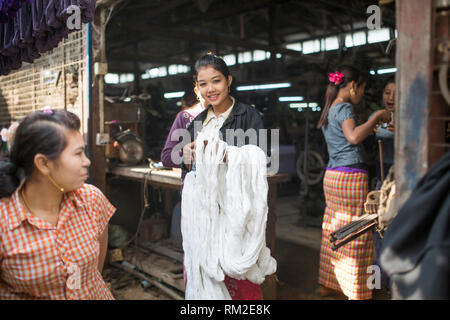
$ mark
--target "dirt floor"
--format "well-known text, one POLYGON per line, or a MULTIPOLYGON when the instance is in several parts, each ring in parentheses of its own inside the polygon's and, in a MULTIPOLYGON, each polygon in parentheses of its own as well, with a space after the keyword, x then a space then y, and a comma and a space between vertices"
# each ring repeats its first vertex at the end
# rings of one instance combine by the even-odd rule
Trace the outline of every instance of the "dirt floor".
MULTIPOLYGON (((299 211, 300 205, 297 197, 279 197, 277 209, 277 218, 276 243, 273 255, 276 259, 278 264, 277 275, 278 279, 277 290, 277 299, 284 300, 319 300, 323 299, 346 300, 346 296, 339 294, 325 298, 316 294, 318 273, 321 232, 317 226, 308 225, 308 220, 301 216, 299 211)), ((116 299, 133 300, 157 300, 174 299, 153 285, 148 286, 143 280, 129 274, 110 265, 106 265, 104 272, 105 282, 110 282, 112 291, 116 299)), ((390 299, 389 294, 383 290, 375 290, 373 298, 377 300, 390 299)), ((175 291, 182 296, 182 292, 171 287, 175 291)))

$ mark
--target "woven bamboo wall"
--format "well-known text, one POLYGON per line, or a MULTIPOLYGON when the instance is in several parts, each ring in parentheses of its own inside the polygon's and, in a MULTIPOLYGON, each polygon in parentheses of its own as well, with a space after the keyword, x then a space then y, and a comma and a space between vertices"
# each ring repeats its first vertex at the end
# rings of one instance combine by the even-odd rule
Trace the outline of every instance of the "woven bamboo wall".
POLYGON ((85 87, 86 79, 86 31, 82 30, 72 33, 60 43, 58 47, 44 54, 32 64, 24 63, 22 68, 6 76, 0 76, 0 128, 8 126, 10 122, 21 119, 31 112, 49 106, 54 109, 65 109, 78 115, 82 121, 82 132, 87 132, 86 122, 87 112, 85 87))

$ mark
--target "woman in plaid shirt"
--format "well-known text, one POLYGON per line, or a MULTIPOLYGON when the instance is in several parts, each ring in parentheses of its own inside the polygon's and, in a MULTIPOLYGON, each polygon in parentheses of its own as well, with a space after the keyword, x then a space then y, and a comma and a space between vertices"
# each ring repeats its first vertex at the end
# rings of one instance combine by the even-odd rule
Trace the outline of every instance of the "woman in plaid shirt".
POLYGON ((14 136, 10 155, 8 160, 0 162, 0 299, 114 299, 102 278, 101 273, 107 247, 107 224, 115 209, 96 187, 86 184, 90 162, 84 154, 85 145, 80 131, 80 120, 76 115, 68 111, 47 109, 29 115, 21 122, 14 136))

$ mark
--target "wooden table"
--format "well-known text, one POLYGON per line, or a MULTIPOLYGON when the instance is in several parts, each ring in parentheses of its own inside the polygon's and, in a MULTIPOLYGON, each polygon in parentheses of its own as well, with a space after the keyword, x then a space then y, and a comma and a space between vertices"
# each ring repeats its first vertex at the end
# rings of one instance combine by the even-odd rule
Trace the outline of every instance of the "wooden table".
MULTIPOLYGON (((166 190, 165 203, 165 207, 166 214, 170 215, 173 207, 171 194, 173 190, 180 190, 181 184, 181 169, 161 170, 154 169, 150 172, 149 166, 135 166, 131 167, 121 166, 109 170, 108 174, 115 177, 140 182, 144 182, 145 178, 149 185, 162 188, 166 190)), ((266 242, 273 255, 275 247, 276 206, 277 198, 277 188, 279 183, 287 182, 291 180, 290 174, 276 174, 274 175, 268 175, 267 178, 269 187, 268 192, 268 218, 266 232, 266 242)), ((265 299, 276 299, 276 276, 268 277, 262 287, 265 299)))
POLYGON ((166 216, 171 216, 173 208, 173 191, 180 190, 181 184, 181 169, 161 170, 153 170, 149 175, 150 169, 148 166, 136 166, 130 167, 122 166, 109 170, 108 174, 116 178, 120 178, 134 181, 142 183, 147 179, 147 183, 153 187, 157 188, 161 188, 165 191, 164 204, 166 216))

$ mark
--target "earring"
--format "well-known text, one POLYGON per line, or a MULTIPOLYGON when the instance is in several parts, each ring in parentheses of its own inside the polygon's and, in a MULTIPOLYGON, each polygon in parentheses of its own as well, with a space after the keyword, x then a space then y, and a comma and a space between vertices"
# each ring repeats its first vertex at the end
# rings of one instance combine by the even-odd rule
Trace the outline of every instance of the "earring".
POLYGON ((51 182, 52 182, 54 186, 62 192, 64 192, 64 188, 60 187, 51 177, 49 173, 47 173, 47 176, 51 182))

